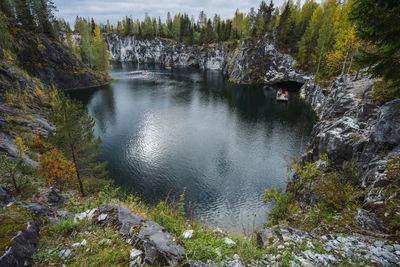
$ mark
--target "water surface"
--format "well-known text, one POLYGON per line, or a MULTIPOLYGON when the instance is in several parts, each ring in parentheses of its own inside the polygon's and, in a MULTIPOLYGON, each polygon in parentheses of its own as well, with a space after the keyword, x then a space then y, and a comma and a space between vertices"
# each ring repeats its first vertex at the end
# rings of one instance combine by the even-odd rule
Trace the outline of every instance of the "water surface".
POLYGON ((83 101, 96 122, 95 133, 102 138, 103 159, 109 162, 108 171, 118 185, 133 193, 138 194, 148 203, 155 203, 164 199, 171 188, 173 197, 180 195, 186 187, 186 202, 189 216, 211 226, 218 226, 228 231, 247 232, 265 223, 268 206, 262 203, 263 191, 267 188, 285 188, 287 177, 286 168, 290 159, 299 156, 304 151, 313 123, 313 115, 309 108, 298 98, 298 92, 290 91, 290 101, 286 103, 275 102, 275 88, 265 88, 253 86, 235 86, 227 83, 219 72, 184 69, 166 70, 156 66, 129 64, 114 65, 113 76, 116 80, 110 85, 94 89, 74 91, 71 95, 83 101), (136 69, 149 70, 144 74, 129 74, 136 69))

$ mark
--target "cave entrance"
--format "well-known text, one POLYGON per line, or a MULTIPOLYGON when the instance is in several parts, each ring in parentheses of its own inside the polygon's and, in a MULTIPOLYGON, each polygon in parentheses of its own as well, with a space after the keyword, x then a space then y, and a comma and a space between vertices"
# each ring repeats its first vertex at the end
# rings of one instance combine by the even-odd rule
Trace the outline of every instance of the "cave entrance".
POLYGON ((275 86, 288 91, 299 91, 300 89, 303 85, 303 83, 292 81, 288 81, 284 82, 276 83, 275 86))

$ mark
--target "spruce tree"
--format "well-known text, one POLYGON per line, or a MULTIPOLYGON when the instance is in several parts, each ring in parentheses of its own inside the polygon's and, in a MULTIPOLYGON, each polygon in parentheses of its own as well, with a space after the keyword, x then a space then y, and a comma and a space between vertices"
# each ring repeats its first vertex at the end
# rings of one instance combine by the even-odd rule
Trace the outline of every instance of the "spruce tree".
POLYGON ((97 24, 95 24, 94 35, 94 42, 93 46, 94 54, 94 64, 96 67, 97 71, 108 72, 111 68, 111 66, 109 62, 110 56, 106 43, 97 24))
POLYGON ((100 138, 96 138, 94 134, 94 121, 83 107, 81 103, 72 100, 64 95, 60 94, 50 113, 50 120, 56 127, 57 131, 49 136, 49 140, 59 149, 64 152, 64 155, 73 162, 76 170, 76 175, 78 182, 80 193, 85 196, 84 181, 91 178, 104 179, 108 173, 105 170, 106 163, 101 163, 95 160, 100 155, 99 148, 101 142, 100 138))
POLYGON ((14 0, 17 20, 18 21, 23 25, 27 27, 34 27, 36 24, 33 16, 31 12, 31 1, 29 0, 14 0))
POLYGON ((393 88, 397 88, 397 92, 400 92, 400 60, 400 1, 396 0, 358 0, 353 3, 350 14, 350 19, 355 23, 356 31, 356 35, 361 39, 367 42, 369 46, 376 47, 371 51, 363 51, 361 56, 357 57, 357 62, 363 66, 371 66, 371 71, 375 77, 383 77, 393 88))

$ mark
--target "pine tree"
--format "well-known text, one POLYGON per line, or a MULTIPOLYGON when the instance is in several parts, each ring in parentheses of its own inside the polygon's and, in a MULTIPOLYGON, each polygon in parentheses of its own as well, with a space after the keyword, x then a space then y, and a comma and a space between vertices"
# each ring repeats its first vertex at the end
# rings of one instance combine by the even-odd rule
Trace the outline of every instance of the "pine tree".
POLYGON ((364 50, 361 55, 357 58, 357 62, 362 66, 371 66, 370 70, 375 77, 382 77, 390 84, 392 88, 398 88, 394 90, 400 92, 400 60, 400 27, 400 1, 394 0, 358 0, 353 3, 350 14, 350 18, 355 24, 357 36, 366 42, 370 46, 376 47, 371 51, 364 50))
POLYGON ((354 54, 358 48, 359 44, 355 39, 355 32, 354 25, 350 22, 348 17, 353 0, 349 0, 341 9, 341 13, 340 18, 336 21, 335 26, 335 31, 333 39, 334 43, 331 49, 327 52, 326 59, 326 66, 324 72, 324 77, 331 78, 340 74, 341 75, 345 74, 346 70, 351 71, 352 59, 354 54))
POLYGON ((81 49, 80 49, 82 61, 87 64, 91 66, 94 64, 93 41, 94 43, 93 36, 91 33, 92 29, 91 24, 89 23, 84 19, 77 17, 76 20, 74 28, 77 30, 80 35, 81 39, 81 49))
POLYGON ((167 15, 167 19, 166 21, 168 33, 167 34, 168 37, 172 37, 172 23, 173 23, 172 21, 170 12, 168 12, 167 15))
POLYGON ((306 1, 302 7, 298 15, 298 18, 296 22, 296 26, 295 31, 297 40, 300 40, 304 34, 308 26, 314 11, 317 8, 318 4, 313 0, 306 0, 306 1))
POLYGON ((56 35, 54 31, 53 26, 51 22, 54 18, 53 11, 57 9, 56 8, 53 1, 49 0, 33 0, 32 3, 32 9, 37 19, 37 23, 40 30, 42 32, 51 37, 56 37, 56 35))
POLYGON ((97 24, 95 24, 94 35, 94 64, 96 67, 97 71, 108 72, 111 68, 111 66, 109 62, 110 58, 110 55, 108 50, 107 45, 101 33, 100 29, 97 24))
POLYGON ((0 3, 0 11, 2 11, 6 17, 10 17, 8 18, 14 17, 14 14, 10 0, 1 0, 0 3))
POLYGON ((84 181, 90 178, 95 178, 100 179, 105 178, 107 174, 105 170, 106 164, 97 162, 96 160, 100 153, 98 149, 101 142, 100 138, 96 138, 94 134, 94 121, 88 114, 87 110, 84 110, 82 104, 72 100, 61 94, 53 106, 53 107, 50 113, 50 121, 56 126, 57 131, 49 136, 49 140, 59 149, 64 152, 64 155, 73 162, 76 172, 76 177, 78 181, 79 190, 82 195, 85 195, 84 181))
POLYGON ((257 17, 257 24, 256 35, 259 36, 263 36, 266 32, 271 30, 272 14, 274 7, 272 0, 271 0, 269 5, 268 5, 263 1, 262 1, 258 10, 257 17))
POLYGON ((118 20, 117 27, 117 32, 118 34, 123 35, 124 34, 121 22, 119 21, 118 20))
POLYGON ((340 5, 337 4, 336 0, 327 0, 323 5, 322 23, 319 32, 319 36, 317 42, 318 44, 316 49, 318 54, 318 61, 317 66, 316 73, 319 74, 320 70, 323 69, 325 61, 325 53, 330 50, 333 44, 333 40, 334 34, 336 29, 335 26, 340 16, 340 5))
POLYGON ((321 6, 318 6, 314 11, 309 24, 306 30, 299 43, 298 60, 298 65, 303 69, 309 71, 315 71, 317 62, 316 48, 318 44, 319 30, 322 24, 323 18, 323 11, 321 6))
POLYGON ((0 181, 3 183, 11 183, 16 193, 20 193, 21 191, 21 185, 24 178, 24 176, 22 172, 21 173, 21 169, 23 165, 23 161, 20 159, 16 162, 13 161, 9 159, 4 155, 0 153, 0 181))
POLYGON ((293 48, 296 46, 295 31, 295 24, 296 26, 295 15, 296 9, 292 2, 292 0, 289 0, 285 5, 282 14, 281 13, 278 29, 278 42, 279 46, 287 48, 293 48))
POLYGON ((240 39, 244 34, 245 29, 246 25, 243 13, 239 12, 239 9, 237 9, 235 13, 235 15, 232 21, 232 27, 233 35, 236 39, 240 39))
POLYGON ((35 27, 36 25, 34 18, 31 12, 31 4, 30 0, 14 0, 17 20, 18 21, 23 25, 27 27, 35 27))
POLYGON ((182 15, 178 14, 176 16, 175 14, 172 24, 172 34, 174 39, 178 41, 180 41, 181 35, 181 26, 180 19, 181 21, 181 16, 182 15))

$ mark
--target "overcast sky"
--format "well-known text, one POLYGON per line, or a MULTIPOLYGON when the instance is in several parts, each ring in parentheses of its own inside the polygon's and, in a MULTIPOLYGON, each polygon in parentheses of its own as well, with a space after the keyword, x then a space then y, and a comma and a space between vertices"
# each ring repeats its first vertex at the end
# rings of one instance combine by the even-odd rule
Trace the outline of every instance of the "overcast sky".
MULTIPOLYGON (((152 17, 161 17, 164 21, 169 10, 172 14, 185 12, 192 16, 192 14, 197 21, 200 10, 204 10, 209 18, 212 18, 216 13, 221 15, 222 18, 232 18, 237 7, 242 12, 248 12, 252 6, 257 10, 261 0, 241 0, 237 1, 221 0, 54 0, 58 10, 56 14, 56 18, 63 18, 73 25, 76 16, 89 17, 94 17, 96 22, 105 23, 108 19, 113 23, 125 16, 131 16, 135 18, 143 19, 146 13, 152 17)), ((285 0, 274 0, 275 6, 280 6, 285 0)), ((265 1, 269 4, 269 0, 265 1)))

